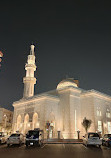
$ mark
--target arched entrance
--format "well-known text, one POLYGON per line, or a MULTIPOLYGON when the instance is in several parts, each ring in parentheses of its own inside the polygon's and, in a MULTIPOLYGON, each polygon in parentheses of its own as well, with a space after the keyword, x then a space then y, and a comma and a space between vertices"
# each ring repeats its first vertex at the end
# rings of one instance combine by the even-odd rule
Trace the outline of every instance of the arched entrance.
POLYGON ((32 127, 33 129, 38 128, 39 128, 38 115, 39 114, 35 113, 33 114, 32 127))
POLYGON ((17 120, 17 131, 21 132, 21 115, 18 115, 17 120))
POLYGON ((52 111, 49 116, 49 120, 50 124, 49 129, 49 138, 53 138, 54 134, 55 122, 55 117, 52 111))
POLYGON ((29 124, 29 116, 30 115, 26 114, 24 120, 24 133, 27 133, 30 127, 29 124))

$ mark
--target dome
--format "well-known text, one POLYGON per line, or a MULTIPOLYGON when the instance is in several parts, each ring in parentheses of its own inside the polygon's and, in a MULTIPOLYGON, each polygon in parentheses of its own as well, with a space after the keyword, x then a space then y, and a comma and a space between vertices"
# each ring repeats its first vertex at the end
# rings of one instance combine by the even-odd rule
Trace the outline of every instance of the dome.
POLYGON ((78 87, 77 84, 76 84, 74 79, 72 78, 68 78, 63 80, 57 85, 57 90, 66 88, 67 87, 78 87))

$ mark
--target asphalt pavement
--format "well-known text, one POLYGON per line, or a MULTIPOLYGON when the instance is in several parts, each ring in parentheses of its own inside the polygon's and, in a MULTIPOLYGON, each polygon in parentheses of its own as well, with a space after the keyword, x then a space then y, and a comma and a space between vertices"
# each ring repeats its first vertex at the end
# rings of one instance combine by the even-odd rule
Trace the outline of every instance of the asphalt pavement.
POLYGON ((87 158, 111 158, 111 148, 105 147, 98 148, 93 146, 87 147, 81 144, 46 144, 40 147, 30 147, 26 148, 25 145, 19 146, 15 146, 7 147, 5 143, 4 145, 0 145, 0 158, 67 158, 87 158))

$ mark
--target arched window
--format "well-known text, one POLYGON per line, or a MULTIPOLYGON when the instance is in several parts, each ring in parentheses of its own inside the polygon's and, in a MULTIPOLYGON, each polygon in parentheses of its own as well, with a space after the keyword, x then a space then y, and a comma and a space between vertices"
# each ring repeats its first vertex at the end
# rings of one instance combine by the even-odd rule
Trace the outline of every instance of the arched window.
POLYGON ((27 113, 25 116, 24 123, 28 123, 29 121, 29 115, 27 113))
POLYGON ((110 134, 111 132, 111 122, 108 121, 107 123, 108 129, 108 134, 110 134))
POLYGON ((17 131, 20 131, 21 125, 21 115, 18 115, 17 120, 17 131))
POLYGON ((33 129, 36 128, 40 127, 39 126, 38 118, 38 114, 36 113, 33 114, 33 119, 32 123, 33 125, 33 129))
POLYGON ((102 116, 100 107, 97 107, 97 116, 102 116))
POLYGON ((54 134, 55 124, 55 117, 53 112, 52 111, 49 115, 49 124, 50 122, 49 131, 49 138, 53 138, 54 134))
POLYGON ((54 123, 55 121, 55 117, 52 111, 49 115, 49 121, 50 123, 54 123))
POLYGON ((102 121, 98 121, 98 131, 102 133, 102 121))
POLYGON ((106 117, 110 118, 111 117, 110 110, 108 108, 106 111, 106 117))
POLYGON ((28 131, 30 126, 29 125, 29 116, 30 115, 26 114, 24 120, 24 132, 27 133, 27 131, 28 131))

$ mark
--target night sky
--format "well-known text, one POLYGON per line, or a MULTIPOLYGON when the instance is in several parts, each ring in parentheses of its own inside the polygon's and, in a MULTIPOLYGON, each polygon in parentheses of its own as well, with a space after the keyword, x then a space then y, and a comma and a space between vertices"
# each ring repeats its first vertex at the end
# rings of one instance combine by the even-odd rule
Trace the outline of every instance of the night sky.
POLYGON ((50 0, 22 1, 9 1, 8 2, 2 1, 0 3, 0 49, 4 54, 2 65, 0 71, 0 106, 4 107, 8 109, 13 110, 12 103, 22 98, 23 94, 23 77, 25 76, 25 72, 24 68, 30 48, 31 43, 33 42, 35 46, 36 61, 37 69, 35 75, 37 79, 37 83, 35 87, 35 94, 37 94, 50 90, 56 89, 57 84, 63 79, 67 76, 72 78, 79 79, 80 84, 80 88, 88 90, 90 89, 94 89, 107 94, 111 95, 111 1, 87 0, 89 1, 77 0, 50 0))

